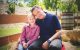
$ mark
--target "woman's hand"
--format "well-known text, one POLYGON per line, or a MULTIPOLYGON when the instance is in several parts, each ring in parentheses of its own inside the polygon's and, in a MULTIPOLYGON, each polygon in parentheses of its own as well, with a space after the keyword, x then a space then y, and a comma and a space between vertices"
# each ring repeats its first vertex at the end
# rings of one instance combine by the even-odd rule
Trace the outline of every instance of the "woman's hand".
POLYGON ((48 49, 48 45, 49 46, 47 41, 43 43, 42 48, 44 49, 48 49))
POLYGON ((23 43, 23 47, 26 48, 28 47, 27 43, 23 43))

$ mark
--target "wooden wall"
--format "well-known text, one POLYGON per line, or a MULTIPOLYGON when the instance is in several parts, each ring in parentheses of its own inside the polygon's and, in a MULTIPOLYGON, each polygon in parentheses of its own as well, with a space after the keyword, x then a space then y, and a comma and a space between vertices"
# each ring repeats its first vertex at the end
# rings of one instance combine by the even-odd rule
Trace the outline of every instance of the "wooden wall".
POLYGON ((26 22, 27 20, 27 15, 10 15, 0 14, 0 24, 6 24, 13 23, 26 22))
MULTIPOLYGON (((10 15, 0 14, 0 24, 7 24, 16 23, 20 23, 27 22, 27 15, 10 15)), ((20 35, 20 33, 16 34, 3 37, 0 37, 0 46, 2 46, 9 43, 10 42, 17 41, 20 35)))

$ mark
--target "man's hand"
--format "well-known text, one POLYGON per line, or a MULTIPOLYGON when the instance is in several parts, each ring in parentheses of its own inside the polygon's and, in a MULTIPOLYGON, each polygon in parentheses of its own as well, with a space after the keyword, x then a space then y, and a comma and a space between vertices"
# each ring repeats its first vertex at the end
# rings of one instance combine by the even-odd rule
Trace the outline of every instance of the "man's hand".
POLYGON ((26 48, 28 47, 27 43, 23 43, 23 47, 26 48))
POLYGON ((43 43, 42 48, 44 49, 48 49, 48 45, 49 46, 47 41, 43 43))

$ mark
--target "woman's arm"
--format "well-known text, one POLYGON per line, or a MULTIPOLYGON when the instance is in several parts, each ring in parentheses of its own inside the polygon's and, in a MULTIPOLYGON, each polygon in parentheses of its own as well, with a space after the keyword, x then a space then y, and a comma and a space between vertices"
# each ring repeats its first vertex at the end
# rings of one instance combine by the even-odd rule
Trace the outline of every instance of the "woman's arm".
POLYGON ((22 32, 20 38, 21 39, 19 39, 22 44, 25 43, 26 33, 26 27, 24 26, 22 30, 22 32))
POLYGON ((37 27, 37 30, 33 31, 35 32, 35 35, 31 38, 33 39, 29 39, 31 40, 26 43, 29 45, 34 41, 37 39, 38 39, 39 33, 40 33, 40 29, 41 28, 37 27))

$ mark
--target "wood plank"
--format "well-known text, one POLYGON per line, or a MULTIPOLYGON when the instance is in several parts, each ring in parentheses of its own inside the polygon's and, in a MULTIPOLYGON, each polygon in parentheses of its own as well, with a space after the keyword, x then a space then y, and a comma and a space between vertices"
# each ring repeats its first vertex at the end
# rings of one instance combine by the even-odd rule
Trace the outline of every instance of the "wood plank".
POLYGON ((7 24, 14 23, 27 22, 27 15, 10 15, 0 14, 0 24, 7 24))
POLYGON ((0 46, 1 46, 5 45, 11 42, 17 41, 20 35, 20 33, 13 35, 4 37, 0 37, 0 46))

